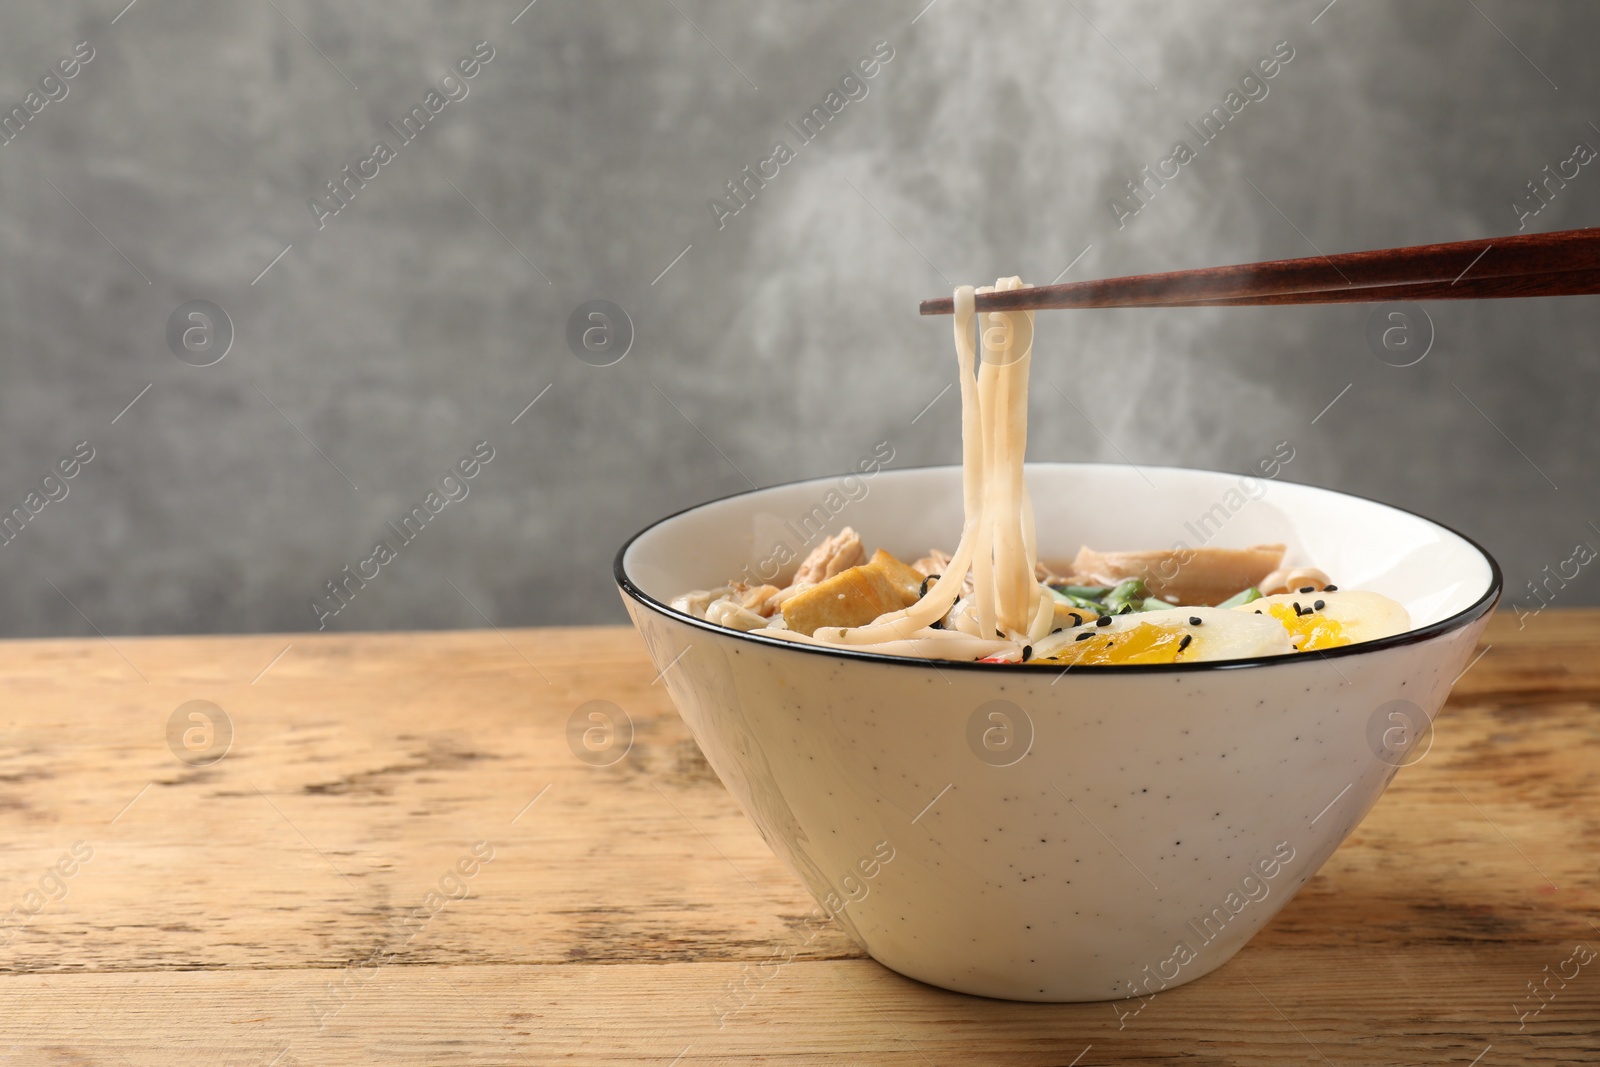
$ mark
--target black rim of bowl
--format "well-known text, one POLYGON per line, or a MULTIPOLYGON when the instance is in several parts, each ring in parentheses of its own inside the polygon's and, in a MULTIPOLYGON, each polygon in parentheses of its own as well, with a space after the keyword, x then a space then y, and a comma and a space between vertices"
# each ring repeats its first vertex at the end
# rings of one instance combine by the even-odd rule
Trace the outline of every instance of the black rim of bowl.
MULTIPOLYGON (((1039 671, 1054 664, 1012 663, 925 659, 791 641, 726 628, 676 610, 641 590, 626 573, 623 560, 633 543, 652 530, 690 512, 719 503, 774 489, 829 479, 828 474, 740 492, 691 505, 647 525, 623 542, 614 559, 614 579, 623 593, 647 608, 680 622, 726 637, 810 654, 912 668, 1039 671)), ((1491 611, 1502 592, 1503 575, 1497 560, 1478 542, 1450 526, 1413 511, 1370 498, 1307 483, 1290 483, 1390 508, 1458 536, 1480 554, 1490 568, 1490 582, 1484 594, 1465 609, 1429 625, 1378 639, 1315 652, 1322 659, 1337 659, 1423 642, 1466 626, 1491 611)), ((1060 673, 1174 673, 1290 665, 1307 659, 1306 653, 1187 663, 1068 665, 1060 673)), ((1196 468, 1145 465, 1147 469, 1213 474, 1229 473, 1196 468)), ((945 464, 929 464, 895 469, 900 472, 960 468, 945 464)), ((1057 466, 1095 466, 1091 464, 1060 462, 1057 466)))

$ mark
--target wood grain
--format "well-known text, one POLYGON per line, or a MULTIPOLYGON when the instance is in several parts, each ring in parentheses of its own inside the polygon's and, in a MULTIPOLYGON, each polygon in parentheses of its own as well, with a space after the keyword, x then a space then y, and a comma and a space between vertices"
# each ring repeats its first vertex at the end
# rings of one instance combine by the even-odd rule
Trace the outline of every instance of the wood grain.
POLYGON ((1472 1063, 1484 1064, 1600 1062, 1600 958, 1556 990, 1536 1017, 1526 984, 1558 969, 1579 941, 1600 950, 1600 612, 1548 610, 1526 624, 1498 617, 1437 727, 1429 755, 1403 772, 1365 823, 1261 935, 1220 972, 1142 1004, 1016 1005, 936 991, 881 969, 831 926, 810 939, 801 925, 813 904, 730 801, 669 704, 636 636, 626 629, 6 642, 0 651, 0 1063, 37 1064, 900 1063, 1097 1064, 1472 1063), (189 767, 169 751, 165 731, 172 710, 192 699, 215 701, 234 724, 233 748, 212 767, 189 767), (580 703, 615 701, 634 722, 635 744, 615 766, 589 767, 567 748, 566 721, 580 703), (94 851, 68 878, 46 874, 78 841, 94 851), (476 847, 493 859, 456 867, 476 847))

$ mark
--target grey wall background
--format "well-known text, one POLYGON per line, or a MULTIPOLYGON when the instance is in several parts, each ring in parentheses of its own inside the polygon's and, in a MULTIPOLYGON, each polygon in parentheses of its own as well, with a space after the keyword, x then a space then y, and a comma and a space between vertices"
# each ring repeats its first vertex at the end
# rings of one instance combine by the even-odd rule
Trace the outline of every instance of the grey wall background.
MULTIPOLYGON (((329 627, 353 630, 622 621, 608 566, 617 544, 651 519, 721 493, 844 469, 886 439, 899 466, 959 459, 954 392, 912 422, 954 377, 947 321, 918 319, 916 300, 1004 274, 1077 278, 1514 232, 1513 197, 1581 140, 1600 146, 1599 6, 1579 3, 1158 2, 917 0, 755 5, 689 0, 330 3, 326 0, 153 0, 25 3, 0 11, 0 100, 9 110, 81 39, 96 56, 0 153, 0 502, 13 507, 83 439, 96 458, 0 552, 5 635, 314 629, 309 601, 485 438, 494 461, 329 627), (1283 39, 1295 58, 1195 161, 1120 230, 1105 202, 1283 39), (306 201, 360 158, 480 39, 495 58, 321 231, 306 201), (572 356, 563 336, 572 309, 600 297, 624 307, 637 333, 626 359, 599 369, 572 356), (237 332, 225 360, 196 368, 167 349, 167 317, 193 298, 220 304, 237 332), (802 147, 782 125, 803 115, 880 39, 895 55, 815 141, 802 147), (753 201, 719 230, 706 201, 783 139, 798 153, 753 201)), ((1378 361, 1363 340, 1368 307, 1057 314, 1041 320, 1030 457, 1244 468, 1285 439, 1297 450, 1283 476, 1377 497, 1457 525, 1499 554, 1512 590, 1600 535, 1595 497, 1596 303, 1576 299, 1430 305, 1436 338, 1426 360, 1402 369, 1378 361), (1051 381, 1087 409, 1094 426, 1060 401, 1051 381)), ((1585 167, 1528 228, 1582 227, 1600 218, 1600 163, 1585 167)), ((1557 602, 1597 603, 1600 584, 1585 571, 1557 602)))

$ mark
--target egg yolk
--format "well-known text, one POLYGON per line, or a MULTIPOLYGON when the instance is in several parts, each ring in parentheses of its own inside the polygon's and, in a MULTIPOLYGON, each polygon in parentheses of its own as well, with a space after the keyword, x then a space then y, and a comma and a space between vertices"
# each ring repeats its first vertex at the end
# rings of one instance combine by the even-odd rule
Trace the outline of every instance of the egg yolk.
POLYGON ((1287 630, 1296 649, 1301 651, 1318 650, 1343 646, 1352 643, 1341 624, 1319 612, 1313 611, 1307 614, 1297 614, 1292 604, 1273 603, 1267 609, 1287 630))
POLYGON ((1178 657, 1183 635, 1164 628, 1148 624, 1139 624, 1117 633, 1096 633, 1087 638, 1069 643, 1047 660, 1034 661, 1082 665, 1173 663, 1178 657))

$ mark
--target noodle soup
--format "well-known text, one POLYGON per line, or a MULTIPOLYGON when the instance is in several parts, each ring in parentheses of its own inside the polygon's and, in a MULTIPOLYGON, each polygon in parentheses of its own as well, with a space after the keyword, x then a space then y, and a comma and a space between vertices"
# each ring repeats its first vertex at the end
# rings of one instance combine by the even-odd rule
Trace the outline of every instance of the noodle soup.
POLYGON ((963 521, 953 550, 932 549, 909 563, 880 548, 868 557, 860 534, 848 525, 818 546, 778 585, 736 581, 674 597, 674 609, 717 625, 786 641, 928 659, 1071 666, 1199 662, 1318 652, 1406 632, 1412 624, 1405 607, 1376 590, 1342 589, 1315 566, 1285 566, 1285 544, 1103 552, 1084 545, 1069 562, 1041 562, 1032 500, 1023 476, 1034 325, 1034 312, 975 312, 976 294, 1024 288, 1014 276, 987 288, 956 288, 954 337, 961 389, 963 521))

